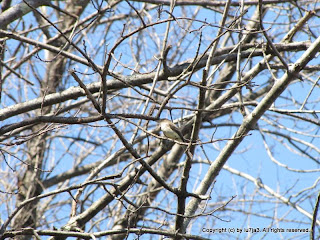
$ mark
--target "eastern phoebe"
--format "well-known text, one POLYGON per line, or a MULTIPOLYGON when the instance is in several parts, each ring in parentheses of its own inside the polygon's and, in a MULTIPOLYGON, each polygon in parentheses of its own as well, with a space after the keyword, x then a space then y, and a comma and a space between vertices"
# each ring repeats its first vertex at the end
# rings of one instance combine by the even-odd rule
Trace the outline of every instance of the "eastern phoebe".
POLYGON ((158 121, 160 125, 161 130, 166 137, 170 139, 179 141, 183 142, 187 142, 186 141, 179 129, 176 126, 176 125, 169 120, 167 119, 160 119, 158 121))

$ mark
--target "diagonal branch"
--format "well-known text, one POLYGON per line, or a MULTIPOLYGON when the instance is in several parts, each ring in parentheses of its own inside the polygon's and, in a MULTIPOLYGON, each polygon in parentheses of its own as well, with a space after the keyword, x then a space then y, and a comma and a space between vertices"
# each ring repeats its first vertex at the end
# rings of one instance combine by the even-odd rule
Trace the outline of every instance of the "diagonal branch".
MULTIPOLYGON (((275 84, 254 110, 244 120, 242 124, 234 135, 238 139, 230 140, 220 153, 216 159, 211 165, 207 173, 200 184, 195 194, 205 194, 218 175, 222 168, 236 148, 237 148, 244 138, 248 132, 252 129, 263 114, 268 110, 271 105, 281 94, 300 71, 306 66, 308 62, 312 60, 319 51, 320 49, 320 36, 316 40, 304 54, 298 59, 294 65, 289 67, 289 71, 284 74, 275 84)), ((190 215, 194 214, 200 202, 198 199, 192 199, 189 203, 186 209, 186 215, 190 215)), ((184 223, 184 229, 189 225, 190 219, 186 219, 184 223)))

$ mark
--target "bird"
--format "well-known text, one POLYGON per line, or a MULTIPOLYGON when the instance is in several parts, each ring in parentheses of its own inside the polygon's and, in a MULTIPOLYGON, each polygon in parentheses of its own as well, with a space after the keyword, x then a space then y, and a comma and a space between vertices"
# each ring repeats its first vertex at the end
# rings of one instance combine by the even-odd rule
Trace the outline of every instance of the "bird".
POLYGON ((158 120, 158 122, 160 124, 160 128, 163 133, 167 138, 178 141, 185 142, 186 142, 185 137, 184 139, 183 135, 176 125, 169 120, 167 119, 162 119, 158 120))
MULTIPOLYGON (((170 139, 175 140, 182 142, 187 143, 187 142, 183 135, 176 125, 169 120, 167 119, 162 119, 158 120, 158 122, 160 124, 160 128, 163 133, 166 137, 170 139)), ((193 159, 193 155, 190 150, 187 146, 183 146, 187 155, 190 158, 188 159, 193 159)))

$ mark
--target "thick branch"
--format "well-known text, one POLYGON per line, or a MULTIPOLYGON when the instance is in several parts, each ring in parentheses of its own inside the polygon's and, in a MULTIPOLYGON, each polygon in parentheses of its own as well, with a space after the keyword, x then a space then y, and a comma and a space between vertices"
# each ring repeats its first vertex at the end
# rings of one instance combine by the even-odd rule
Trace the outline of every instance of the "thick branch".
MULTIPOLYGON (((285 73, 282 78, 278 80, 268 93, 262 100, 254 110, 244 120, 242 124, 234 135, 237 138, 228 142, 217 158, 212 164, 206 175, 200 184, 195 194, 205 194, 218 175, 220 171, 231 155, 234 151, 239 145, 247 134, 255 125, 262 115, 268 110, 271 105, 280 95, 286 88, 291 81, 296 78, 295 76, 306 66, 308 62, 312 60, 319 51, 320 49, 320 37, 318 37, 314 43, 310 47, 297 61, 294 65, 289 67, 289 72, 285 73)), ((200 202, 198 199, 192 199, 188 205, 186 209, 186 215, 193 215, 195 212, 200 202)), ((190 219, 186 219, 184 223, 184 229, 189 225, 190 219)))

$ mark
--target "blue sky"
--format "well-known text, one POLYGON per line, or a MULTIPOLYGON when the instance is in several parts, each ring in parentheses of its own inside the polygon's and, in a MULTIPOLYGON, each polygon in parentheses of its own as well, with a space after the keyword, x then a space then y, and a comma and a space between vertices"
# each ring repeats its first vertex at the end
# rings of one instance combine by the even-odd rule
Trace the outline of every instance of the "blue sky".
MULTIPOLYGON (((271 188, 277 193, 284 196, 311 213, 315 203, 315 198, 320 189, 318 184, 311 190, 298 194, 303 190, 313 185, 319 177, 319 172, 300 173, 288 170, 274 163, 268 155, 263 140, 267 143, 275 160, 293 169, 309 170, 320 169, 319 164, 307 157, 306 153, 319 160, 319 127, 303 121, 296 123, 289 117, 268 110, 265 116, 257 122, 262 131, 269 131, 295 137, 312 144, 317 148, 308 147, 296 141, 291 142, 281 136, 265 132, 264 139, 259 131, 254 130, 246 137, 227 162, 228 166, 256 178, 260 178, 264 184, 271 188), (292 143, 305 150, 306 154, 297 154, 287 150, 295 147, 292 143), (281 128, 280 124, 295 130, 291 132, 281 128)), ((214 235, 203 232, 203 224, 209 229, 226 228, 232 232, 232 229, 265 228, 271 227, 283 229, 296 228, 310 228, 311 221, 302 214, 269 195, 265 190, 257 188, 255 184, 243 178, 222 170, 217 178, 211 195, 212 199, 207 210, 213 209, 222 205, 233 196, 237 196, 226 206, 224 211, 218 211, 212 217, 196 219, 187 233, 196 234, 210 238, 220 237, 216 232, 214 235), (273 220, 272 216, 285 219, 279 223, 273 220), (257 214, 245 215, 240 212, 253 212, 257 214)), ((80 164, 82 165, 101 160, 122 146, 118 143, 109 143, 107 139, 113 134, 103 121, 86 126, 80 133, 77 126, 69 126, 56 131, 61 134, 60 138, 55 139, 52 146, 56 151, 47 155, 47 168, 55 167, 50 177, 71 168, 75 164, 82 152, 92 148, 92 153, 80 164), (95 146, 85 141, 95 140, 103 146, 95 146), (75 144, 71 138, 84 138, 75 144)), ((143 47, 139 61, 142 73, 152 71, 156 65, 156 61, 150 62, 151 56, 158 55, 160 51, 158 43, 162 41, 166 24, 161 24, 141 32, 147 35, 146 40, 137 34, 122 43, 115 53, 115 57, 132 68, 136 67, 133 60, 134 52, 130 48, 130 42, 135 41, 143 47)), ((113 36, 122 31, 123 21, 111 27, 110 32, 115 34, 104 35, 106 24, 99 27, 90 34, 86 43, 87 50, 98 64, 102 65, 104 53, 117 41, 113 36)), ((230 124, 240 125, 244 119, 237 109, 230 114, 213 120, 212 123, 218 125, 217 129, 201 129, 201 139, 206 142, 213 135, 213 139, 231 138, 238 128, 230 126, 230 124)), ((294 82, 277 100, 274 107, 281 109, 299 110, 312 85, 306 77, 304 82, 294 82)), ((265 28, 271 27, 268 33, 275 37, 274 42, 278 42, 290 27, 285 25, 288 21, 287 15, 276 14, 281 10, 271 9, 266 17, 265 28), (274 21, 278 21, 278 25, 268 25, 274 21)), ((271 232, 265 233, 231 233, 227 236, 231 239, 274 239, 274 237, 281 239, 308 239, 308 233, 300 236, 288 232, 277 233, 271 232)), ((194 57, 199 41, 199 32, 195 31, 186 35, 186 40, 180 47, 187 47, 186 51, 171 64, 175 64, 194 57)), ((194 191, 210 166, 206 163, 193 165, 190 176, 189 190, 194 191)), ((121 102, 117 108, 111 108, 112 104, 108 105, 108 110, 118 113, 124 111, 141 112, 141 106, 125 97, 129 90, 125 89, 120 92, 125 95, 115 99, 124 102, 132 101, 132 106, 121 110, 121 102)), ((227 141, 220 141, 203 146, 210 161, 214 161, 227 141)), ((200 52, 204 50, 216 35, 217 28, 206 26, 202 28, 203 38, 200 52)), ((197 18, 218 25, 221 15, 202 9, 197 18)), ((194 86, 183 89, 176 94, 180 97, 191 101, 197 101, 198 91, 194 86)), ((313 90, 305 109, 319 110, 319 87, 313 90)), ((169 42, 173 47, 169 54, 175 54, 177 40, 183 33, 183 27, 169 33, 169 42)), ((253 81, 256 85, 253 90, 260 89, 270 76, 267 69, 258 75, 253 81)), ((12 95, 19 94, 22 102, 35 97, 33 90, 38 91, 39 83, 30 89, 12 95)), ((66 204, 60 211, 61 225, 67 222, 70 210, 66 204)), ((176 202, 170 193, 171 200, 160 194, 154 202, 166 205, 169 202, 176 202)), ((63 89, 78 84, 65 72, 63 89)), ((128 7, 124 2, 118 10, 106 14, 106 18, 127 11, 128 7)), ((294 41, 315 40, 304 32, 295 36, 294 41)), ((81 72, 92 73, 92 69, 86 69, 83 65, 76 64, 68 66, 81 72)), ((97 75, 81 75, 85 83, 98 81, 97 75)), ((131 137, 132 126, 120 122, 117 126, 128 132, 127 137, 131 137)), ((33 57, 37 64, 39 74, 44 75, 45 63, 33 57)), ((191 113, 183 110, 174 110, 172 114, 174 119, 191 113)), ((139 25, 139 19, 134 23, 127 23, 125 34, 139 25)), ((132 71, 118 64, 115 70, 130 75, 132 71)), ((180 99, 172 100, 168 106, 185 107, 180 99)), ((0 126, 17 121, 27 116, 20 116, 4 121, 0 126)), ((121 169, 121 164, 113 168, 107 169, 101 174, 109 174, 121 169)), ((5 94, 2 103, 3 107, 14 104, 5 94)), ((198 147, 196 160, 206 160, 204 155, 198 147)), ((192 81, 199 82, 202 74, 199 70, 192 78, 192 81)), ((318 31, 314 27, 319 19, 316 17, 308 23, 313 30, 318 31)), ((295 62, 302 54, 298 52, 291 55, 291 63, 295 62)), ((6 216, 6 206, 0 205, 1 216, 6 216)), ((91 200, 98 199, 104 191, 97 191, 91 200)), ((178 17, 182 10, 178 6, 173 13, 178 17)), ((319 58, 315 58, 310 64, 319 66, 319 58)), ((190 29, 198 29, 201 23, 194 23, 190 29)), ((16 46, 17 42, 8 40, 8 46, 16 46)), ((187 7, 185 11, 193 12, 196 7, 187 7)), ((33 17, 30 13, 24 19, 32 21, 33 17)), ((2 169, 8 169, 5 162, 1 162, 2 169)), ((172 203, 170 211, 174 212, 176 206, 172 203)), ((170 117, 166 110, 161 117, 170 117)), ((253 12, 252 8, 245 17, 250 17, 253 12)), ((15 162, 14 158, 8 156, 9 162, 15 162)), ((237 34, 233 33, 233 39, 237 42, 237 34)), ((281 77, 284 71, 279 71, 277 77, 281 77)), ((67 194, 61 194, 61 198, 68 198, 67 194)), ((157 14, 155 9, 152 13, 154 19, 157 14)), ((255 106, 248 106, 248 110, 252 111, 255 106)), ((17 154, 24 160, 23 152, 17 154)), ((137 3, 133 3, 136 8, 142 7, 137 3)), ((16 84, 7 81, 6 86, 16 84)), ((85 178, 79 178, 75 182, 81 182, 85 178)), ((243 88, 244 95, 250 90, 243 88)), ((253 58, 254 63, 261 58, 253 58)), ((155 217, 150 210, 150 218, 155 217)), ((163 13, 161 17, 166 18, 167 14, 163 13)), ((44 57, 44 53, 40 52, 39 56, 44 57)), ((245 73, 251 66, 247 65, 245 73)), ((172 178, 179 176, 177 172, 172 178)), ((140 96, 131 91, 132 95, 140 96)), ((299 19, 294 14, 292 18, 299 19)), ((178 180, 173 185, 178 186, 178 180)), ((93 190, 93 186, 86 190, 93 190)), ((315 79, 310 73, 310 78, 315 79)), ((89 11, 95 11, 91 7, 89 11)), ((30 78, 34 77, 30 72, 30 78)), ((57 201, 61 199, 59 194, 57 201)))

